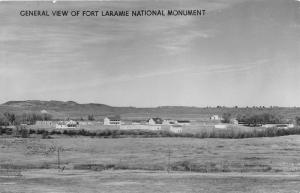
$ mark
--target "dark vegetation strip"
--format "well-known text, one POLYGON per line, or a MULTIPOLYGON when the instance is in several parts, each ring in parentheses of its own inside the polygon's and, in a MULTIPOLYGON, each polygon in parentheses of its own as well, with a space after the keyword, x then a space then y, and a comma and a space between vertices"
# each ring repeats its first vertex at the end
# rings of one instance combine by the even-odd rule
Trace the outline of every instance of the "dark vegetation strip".
MULTIPOLYGON (((223 164, 211 162, 203 163, 194 163, 189 160, 182 160, 184 161, 171 162, 170 164, 164 163, 166 164, 155 164, 151 165, 143 164, 130 164, 122 163, 100 164, 75 164, 72 168, 76 170, 89 170, 93 171, 116 170, 137 170, 160 171, 186 171, 203 173, 224 172, 280 172, 283 170, 273 169, 270 165, 262 164, 249 165, 243 164, 223 164)), ((14 171, 34 169, 57 169, 56 163, 42 163, 40 164, 23 165, 1 164, 0 167, 0 174, 2 170, 5 174, 6 171, 14 171)), ((64 169, 63 165, 59 169, 64 169)))
POLYGON ((80 164, 74 165, 74 169, 83 170, 91 170, 95 171, 110 170, 139 170, 162 171, 187 171, 203 173, 224 172, 279 172, 279 170, 273 170, 271 166, 258 164, 254 166, 250 165, 235 165, 217 164, 212 162, 200 164, 198 163, 194 163, 188 160, 184 160, 186 161, 181 161, 170 163, 170 165, 137 165, 115 164, 80 164))
POLYGON ((135 130, 113 130, 109 129, 93 131, 83 129, 77 130, 51 130, 51 131, 43 129, 29 129, 21 127, 18 127, 15 129, 3 127, 0 127, 0 135, 10 135, 16 137, 20 137, 25 138, 30 137, 33 135, 40 135, 44 138, 51 138, 51 135, 81 136, 86 136, 104 138, 116 138, 137 137, 144 138, 167 137, 177 137, 200 138, 222 138, 235 139, 248 138, 267 137, 271 137, 291 135, 296 135, 300 134, 300 127, 286 129, 278 128, 273 128, 255 129, 248 131, 241 130, 235 129, 224 129, 205 130, 201 130, 197 133, 173 133, 169 131, 163 131, 135 130))

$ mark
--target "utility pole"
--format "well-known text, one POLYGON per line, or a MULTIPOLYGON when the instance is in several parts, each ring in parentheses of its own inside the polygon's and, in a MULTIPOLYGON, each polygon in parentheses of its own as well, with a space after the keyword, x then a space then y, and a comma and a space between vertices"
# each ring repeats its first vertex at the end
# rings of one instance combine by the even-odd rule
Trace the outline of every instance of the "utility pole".
POLYGON ((61 163, 60 158, 60 151, 62 151, 62 148, 61 147, 57 147, 57 162, 58 170, 59 172, 61 168, 60 165, 60 161, 61 163))
POLYGON ((58 170, 60 170, 60 149, 58 146, 57 153, 57 158, 58 170))
POLYGON ((171 168, 170 165, 171 154, 171 150, 169 146, 168 149, 168 163, 167 172, 169 173, 171 168))

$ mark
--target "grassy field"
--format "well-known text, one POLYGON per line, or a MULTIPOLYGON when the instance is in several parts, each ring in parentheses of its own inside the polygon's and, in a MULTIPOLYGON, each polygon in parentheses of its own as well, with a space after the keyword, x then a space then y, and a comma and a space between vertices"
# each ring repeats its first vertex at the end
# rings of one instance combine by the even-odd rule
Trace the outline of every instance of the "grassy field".
POLYGON ((26 139, 18 138, 0 138, 0 165, 3 170, 20 170, 23 177, 9 177, 0 172, 0 192, 114 192, 290 192, 299 192, 300 188, 300 135, 282 137, 239 139, 205 139, 183 138, 127 138, 113 139, 57 136, 53 139, 46 139, 30 138, 26 139), (61 167, 65 167, 64 171, 57 171, 57 154, 56 147, 61 147, 60 158, 61 167), (166 172, 169 165, 171 169, 170 173, 166 172))
POLYGON ((62 147, 63 151, 60 154, 60 161, 66 168, 83 167, 86 165, 95 165, 95 170, 102 165, 109 165, 122 166, 127 169, 166 170, 168 166, 170 154, 170 165, 174 166, 174 170, 185 170, 187 166, 193 170, 201 172, 249 172, 256 171, 260 172, 264 171, 275 172, 300 172, 300 135, 291 136, 267 138, 233 139, 203 139, 181 138, 128 138, 110 139, 82 137, 59 137, 52 139, 41 139, 33 138, 29 139, 13 138, 0 138, 0 161, 1 167, 9 164, 26 168, 55 168, 57 164, 57 153, 53 147, 62 147))
POLYGON ((119 192, 126 193, 179 193, 194 193, 198 192, 205 193, 235 193, 239 192, 248 193, 299 193, 300 185, 300 176, 295 174, 291 175, 283 174, 279 175, 259 174, 236 174, 238 173, 212 174, 186 173, 176 172, 168 173, 164 172, 130 171, 109 171, 97 172, 72 170, 59 173, 55 170, 32 170, 24 172, 23 178, 6 178, 0 177, 0 193, 33 193, 37 192, 50 193, 85 193, 106 192, 115 193, 119 192))

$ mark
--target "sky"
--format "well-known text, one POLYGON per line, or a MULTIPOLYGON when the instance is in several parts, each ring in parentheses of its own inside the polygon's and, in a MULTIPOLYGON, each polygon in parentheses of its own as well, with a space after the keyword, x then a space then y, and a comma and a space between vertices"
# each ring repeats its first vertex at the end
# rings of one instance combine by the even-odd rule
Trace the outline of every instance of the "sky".
POLYGON ((136 0, 85 2, 58 2, 54 3, 50 2, 0 2, 0 103, 13 100, 50 100, 75 101, 81 103, 100 103, 115 106, 153 107, 158 106, 251 106, 256 105, 272 106, 300 106, 300 1, 290 0, 136 0), (206 16, 134 17, 23 17, 19 15, 19 10, 129 10, 152 9, 206 9, 206 16))

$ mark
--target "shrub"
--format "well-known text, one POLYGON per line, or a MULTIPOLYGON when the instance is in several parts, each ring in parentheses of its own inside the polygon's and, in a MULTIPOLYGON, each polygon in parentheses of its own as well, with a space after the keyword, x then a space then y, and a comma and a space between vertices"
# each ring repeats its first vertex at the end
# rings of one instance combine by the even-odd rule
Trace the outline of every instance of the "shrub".
POLYGON ((42 139, 49 139, 50 137, 48 131, 46 131, 42 133, 42 139))
POLYGON ((13 133, 13 129, 12 128, 0 127, 0 131, 1 135, 4 134, 8 135, 12 135, 13 133))
POLYGON ((29 130, 22 126, 17 126, 15 130, 14 131, 14 135, 17 137, 28 138, 29 136, 29 130))
POLYGON ((50 133, 50 135, 61 135, 63 133, 61 131, 57 130, 52 130, 50 133))
POLYGON ((21 133, 21 137, 24 138, 28 138, 29 136, 29 130, 24 128, 22 128, 20 132, 21 133))

